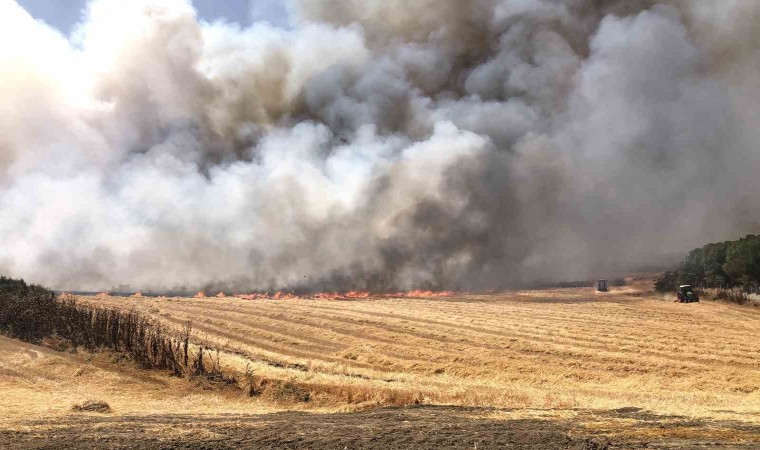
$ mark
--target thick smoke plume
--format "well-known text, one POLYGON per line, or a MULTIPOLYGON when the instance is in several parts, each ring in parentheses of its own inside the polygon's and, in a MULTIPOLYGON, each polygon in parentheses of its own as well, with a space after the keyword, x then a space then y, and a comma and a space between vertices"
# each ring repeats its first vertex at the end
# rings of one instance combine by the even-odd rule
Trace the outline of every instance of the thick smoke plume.
POLYGON ((0 272, 60 288, 101 289, 123 282, 142 289, 194 288, 211 285, 238 290, 309 289, 315 290, 492 289, 543 280, 578 279, 634 268, 708 241, 734 237, 760 229, 760 49, 760 3, 751 1, 513 0, 297 0, 289 3, 292 28, 284 30, 262 22, 246 28, 223 23, 202 23, 186 0, 94 0, 70 39, 32 18, 12 0, 0 0, 0 272))

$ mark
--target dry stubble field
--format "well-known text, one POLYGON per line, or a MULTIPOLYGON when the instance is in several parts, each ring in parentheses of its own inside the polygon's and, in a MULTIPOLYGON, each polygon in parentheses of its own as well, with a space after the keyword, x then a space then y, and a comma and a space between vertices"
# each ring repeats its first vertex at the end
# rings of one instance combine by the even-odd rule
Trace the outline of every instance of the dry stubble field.
POLYGON ((331 406, 419 402, 518 408, 579 408, 608 409, 635 406, 663 413, 699 416, 752 415, 760 413, 760 310, 712 302, 680 304, 642 296, 633 288, 622 288, 605 295, 588 289, 528 291, 494 295, 441 298, 338 300, 293 299, 272 301, 249 301, 230 298, 180 299, 123 298, 89 299, 99 304, 139 310, 178 327, 190 319, 197 336, 236 355, 224 355, 222 362, 239 368, 249 362, 257 375, 281 379, 292 379, 310 386, 320 405, 331 406))
MULTIPOLYGON (((602 294, 589 289, 564 289, 434 298, 374 298, 350 301, 317 299, 247 300, 232 298, 145 298, 94 297, 81 299, 103 305, 142 311, 177 329, 190 319, 196 338, 224 349, 220 357, 225 370, 243 371, 248 365, 260 380, 288 380, 311 395, 309 403, 268 403, 264 400, 230 399, 204 410, 215 394, 177 394, 175 412, 206 414, 265 412, 270 408, 326 413, 368 411, 368 407, 416 404, 476 407, 455 412, 490 421, 549 420, 568 428, 570 434, 616 436, 626 442, 662 442, 680 438, 692 443, 728 442, 747 449, 760 443, 760 309, 710 302, 679 304, 658 298, 633 286, 602 294)), ((127 404, 120 407, 118 399, 108 398, 125 415, 135 414, 127 404)), ((68 398, 57 408, 53 402, 47 409, 53 413, 71 404, 68 398)), ((164 405, 161 415, 171 414, 171 406, 164 405)))

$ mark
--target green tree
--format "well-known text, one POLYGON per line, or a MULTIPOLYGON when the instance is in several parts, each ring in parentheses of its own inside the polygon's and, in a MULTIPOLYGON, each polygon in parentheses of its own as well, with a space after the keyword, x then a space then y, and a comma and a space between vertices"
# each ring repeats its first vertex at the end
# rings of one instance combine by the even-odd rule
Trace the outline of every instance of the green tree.
POLYGON ((680 263, 677 270, 664 273, 656 282, 656 289, 665 291, 673 289, 679 284, 690 284, 695 285, 706 284, 710 286, 741 286, 747 289, 760 283, 760 236, 754 235, 749 235, 736 241, 730 241, 708 244, 701 248, 692 250, 680 263))
POLYGON ((760 236, 750 235, 737 241, 729 242, 726 251, 726 261, 722 267, 732 284, 748 287, 751 283, 760 281, 760 236))

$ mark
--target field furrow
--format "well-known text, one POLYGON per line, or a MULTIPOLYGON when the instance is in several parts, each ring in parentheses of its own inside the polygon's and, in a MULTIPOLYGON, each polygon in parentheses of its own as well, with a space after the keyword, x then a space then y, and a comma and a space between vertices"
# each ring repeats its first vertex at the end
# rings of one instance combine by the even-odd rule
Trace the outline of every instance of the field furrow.
POLYGON ((300 298, 283 300, 245 300, 232 297, 193 299, 90 297, 82 300, 119 308, 139 310, 179 330, 189 320, 197 336, 228 351, 233 366, 251 365, 262 376, 291 379, 312 387, 319 395, 332 395, 348 402, 376 401, 385 402, 400 395, 420 397, 426 402, 526 407, 620 407, 635 405, 669 413, 685 409, 704 416, 729 411, 760 416, 760 342, 755 337, 760 325, 760 310, 710 302, 686 305, 660 300, 630 288, 618 288, 607 294, 597 294, 588 289, 566 289, 433 298, 373 298, 350 301, 300 298))

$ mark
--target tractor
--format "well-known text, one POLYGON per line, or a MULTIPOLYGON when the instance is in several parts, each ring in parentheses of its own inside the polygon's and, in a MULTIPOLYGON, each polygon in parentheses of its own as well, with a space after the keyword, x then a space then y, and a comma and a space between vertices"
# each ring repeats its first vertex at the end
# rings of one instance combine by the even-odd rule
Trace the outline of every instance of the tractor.
POLYGON ((692 287, 691 285, 680 285, 677 291, 677 301, 681 303, 699 302, 699 297, 692 287))

